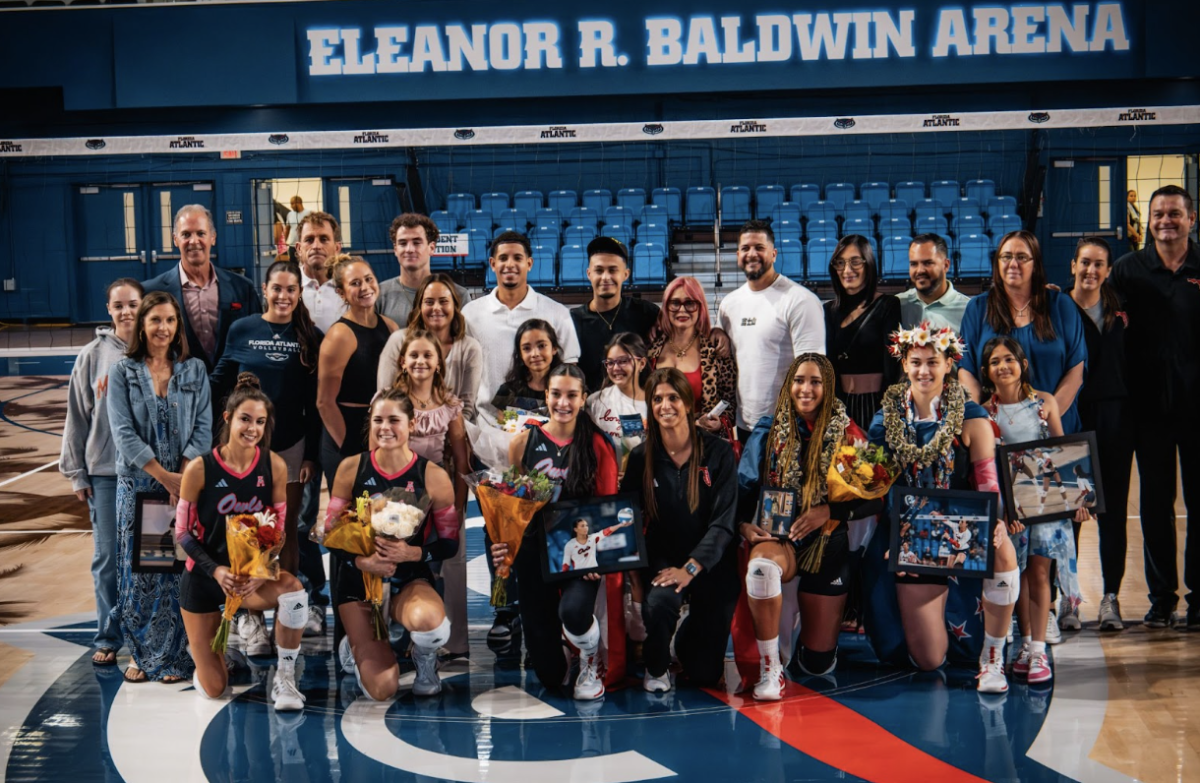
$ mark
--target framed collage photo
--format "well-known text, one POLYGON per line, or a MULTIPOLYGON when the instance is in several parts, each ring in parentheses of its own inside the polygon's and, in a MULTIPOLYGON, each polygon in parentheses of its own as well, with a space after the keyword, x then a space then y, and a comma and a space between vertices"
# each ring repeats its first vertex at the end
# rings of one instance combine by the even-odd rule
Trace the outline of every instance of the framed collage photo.
POLYGON ((1061 520, 1073 516, 1080 507, 1086 509, 1093 516, 1106 510, 1094 431, 1000 446, 997 455, 1001 488, 1006 509, 1013 510, 1008 515, 1027 525, 1061 520))
POLYGON ((167 494, 157 493, 137 493, 135 497, 135 514, 133 532, 132 570, 137 573, 180 573, 185 562, 177 558, 174 531, 175 511, 167 494))
POLYGON ((792 526, 796 516, 799 502, 798 493, 793 489, 765 486, 761 489, 757 512, 757 525, 770 534, 780 538, 788 538, 792 526))
POLYGON ((644 568, 648 563, 642 523, 641 496, 632 494, 556 502, 548 506, 543 514, 544 524, 541 547, 543 575, 547 581, 566 579, 590 573, 606 573, 644 568))
POLYGON ((995 493, 921 488, 898 486, 892 488, 892 507, 890 540, 889 571, 909 574, 987 578, 994 575, 994 544, 992 537, 996 523, 999 498, 995 493))

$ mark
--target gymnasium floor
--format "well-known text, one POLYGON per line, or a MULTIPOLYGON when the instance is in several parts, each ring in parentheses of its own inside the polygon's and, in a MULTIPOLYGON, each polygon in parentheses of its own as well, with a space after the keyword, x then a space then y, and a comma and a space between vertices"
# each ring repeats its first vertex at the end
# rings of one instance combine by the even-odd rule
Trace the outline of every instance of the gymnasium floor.
MULTIPOLYGON (((733 693, 684 690, 651 697, 636 686, 610 693, 599 704, 582 704, 543 693, 535 677, 497 664, 483 642, 489 623, 480 519, 469 521, 471 661, 447 668, 442 697, 416 700, 404 687, 395 702, 378 704, 357 698, 354 685, 336 679, 328 639, 305 640, 301 689, 308 695, 305 713, 277 716, 267 707, 268 669, 256 666, 240 677, 232 703, 200 700, 189 685, 124 684, 118 667, 92 667, 88 646, 95 623, 89 564, 92 544, 86 513, 56 470, 65 398, 64 376, 0 377, 0 744, 0 779, 12 781, 147 781, 163 779, 228 781, 447 780, 527 783, 544 780, 609 782, 668 778, 749 781, 1191 781, 1200 780, 1200 636, 1132 625, 1124 633, 1099 635, 1094 624, 1100 589, 1095 533, 1085 528, 1080 561, 1086 627, 1053 649, 1057 674, 1053 688, 1036 689, 1014 682, 1006 698, 980 698, 969 669, 922 675, 876 666, 859 639, 843 636, 843 654, 836 676, 790 683, 783 702, 760 705, 733 693)), ((1147 609, 1137 522, 1131 518, 1128 569, 1121 600, 1126 621, 1139 619, 1147 609)))

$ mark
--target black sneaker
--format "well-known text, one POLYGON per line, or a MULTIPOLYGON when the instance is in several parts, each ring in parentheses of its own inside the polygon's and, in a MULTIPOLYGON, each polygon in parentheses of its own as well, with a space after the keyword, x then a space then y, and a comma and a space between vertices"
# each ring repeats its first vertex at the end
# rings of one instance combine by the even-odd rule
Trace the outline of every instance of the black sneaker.
POLYGON ((494 651, 507 650, 512 644, 514 632, 519 633, 520 620, 518 615, 505 611, 498 611, 495 616, 493 624, 487 635, 487 646, 494 651))
POLYGON ((1200 631, 1200 606, 1189 606, 1183 626, 1183 629, 1193 632, 1200 631))
POLYGON ((1177 620, 1177 616, 1173 608, 1162 604, 1154 604, 1144 618, 1143 623, 1145 627, 1154 629, 1173 627, 1177 620))

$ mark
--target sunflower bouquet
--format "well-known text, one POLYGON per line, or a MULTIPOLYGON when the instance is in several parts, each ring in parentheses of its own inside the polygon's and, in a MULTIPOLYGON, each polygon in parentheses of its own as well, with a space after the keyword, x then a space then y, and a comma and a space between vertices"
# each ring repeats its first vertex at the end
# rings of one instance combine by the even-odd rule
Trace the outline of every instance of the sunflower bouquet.
MULTIPOLYGON (((273 581, 278 579, 280 569, 279 558, 284 542, 283 524, 271 510, 262 512, 233 514, 226 517, 226 539, 231 571, 234 575, 273 581)), ((232 620, 243 601, 243 597, 227 594, 222 618, 211 645, 212 651, 222 654, 226 651, 232 620)))
POLYGON ((546 475, 537 471, 526 474, 521 473, 515 465, 502 474, 487 470, 465 475, 464 479, 473 491, 479 503, 488 535, 492 542, 508 544, 508 552, 503 563, 497 567, 492 590, 491 604, 497 607, 508 603, 504 582, 509 575, 527 526, 537 512, 553 499, 558 486, 546 475))

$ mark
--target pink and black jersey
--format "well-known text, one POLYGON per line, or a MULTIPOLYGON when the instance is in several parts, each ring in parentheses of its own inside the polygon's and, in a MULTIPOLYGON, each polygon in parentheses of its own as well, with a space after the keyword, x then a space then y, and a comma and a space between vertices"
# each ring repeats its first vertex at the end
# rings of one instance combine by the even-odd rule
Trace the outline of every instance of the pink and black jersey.
POLYGON ((194 536, 218 565, 229 566, 226 538, 226 518, 230 515, 245 513, 252 514, 272 509, 273 487, 270 453, 256 447, 254 460, 243 474, 235 473, 221 458, 217 448, 201 457, 204 465, 204 484, 196 504, 198 526, 194 536))

